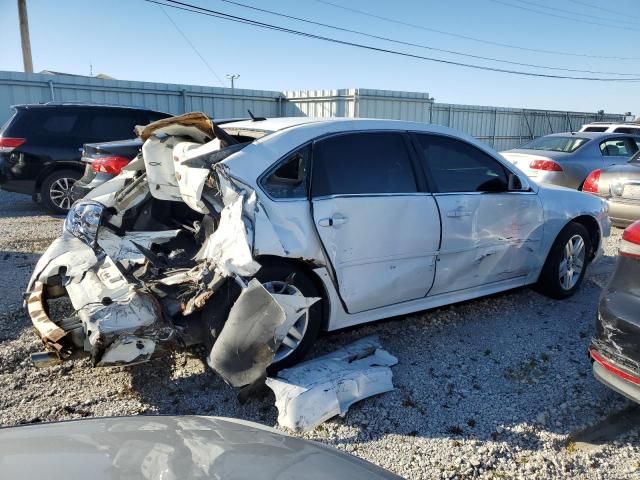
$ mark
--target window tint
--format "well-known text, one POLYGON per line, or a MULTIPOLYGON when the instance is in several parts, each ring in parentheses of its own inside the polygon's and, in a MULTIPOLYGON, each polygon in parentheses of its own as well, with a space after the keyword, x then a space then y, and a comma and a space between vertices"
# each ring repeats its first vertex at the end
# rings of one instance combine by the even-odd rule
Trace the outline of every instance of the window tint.
POLYGON ((637 149, 636 145, 631 143, 630 139, 620 138, 616 139, 611 139, 604 141, 600 143, 600 148, 602 155, 607 156, 621 156, 623 157, 632 155, 637 149))
POLYGON ((265 191, 274 198, 306 198, 308 185, 308 171, 311 146, 306 146, 290 155, 276 166, 275 170, 262 180, 262 185, 265 191))
POLYGON ((508 189, 507 173, 504 167, 494 159, 477 148, 465 142, 451 138, 442 136, 418 134, 417 138, 421 149, 424 153, 425 169, 431 172, 439 192, 463 192, 504 191, 508 189))
POLYGON ((337 194, 417 193, 417 188, 411 160, 403 137, 400 133, 384 132, 368 132, 340 135, 321 140, 314 145, 313 178, 312 192, 314 197, 337 194))
POLYGON ((582 131, 587 132, 604 132, 606 131, 608 127, 587 127, 582 131))
POLYGON ((74 113, 50 113, 52 114, 45 115, 39 127, 42 131, 48 134, 59 135, 71 135, 75 133, 74 131, 78 120, 78 114, 74 113))
POLYGON ((90 116, 89 135, 94 138, 104 140, 121 140, 135 138, 134 128, 137 123, 137 116, 135 112, 129 113, 100 113, 90 116))

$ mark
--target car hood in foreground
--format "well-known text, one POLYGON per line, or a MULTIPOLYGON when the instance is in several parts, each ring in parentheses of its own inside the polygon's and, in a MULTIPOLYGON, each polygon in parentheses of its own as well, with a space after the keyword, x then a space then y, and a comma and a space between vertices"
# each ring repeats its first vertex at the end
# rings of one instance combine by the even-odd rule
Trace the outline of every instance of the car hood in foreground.
POLYGON ((0 477, 14 480, 39 478, 43 476, 51 480, 89 479, 93 480, 142 479, 158 479, 167 480, 201 478, 224 479, 296 479, 387 479, 400 478, 361 459, 320 444, 284 435, 268 427, 245 421, 215 417, 183 416, 136 416, 92 419, 15 427, 0 429, 0 477))

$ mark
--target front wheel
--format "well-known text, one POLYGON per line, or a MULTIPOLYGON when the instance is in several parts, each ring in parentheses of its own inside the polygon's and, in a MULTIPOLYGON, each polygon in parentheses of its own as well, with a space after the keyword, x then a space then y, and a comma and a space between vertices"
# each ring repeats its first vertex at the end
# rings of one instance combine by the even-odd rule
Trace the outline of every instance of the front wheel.
POLYGON ((567 225, 559 234, 551 248, 537 284, 538 289, 548 296, 558 299, 564 299, 574 294, 581 284, 585 276, 591 250, 591 240, 587 229, 581 224, 573 222, 567 225))

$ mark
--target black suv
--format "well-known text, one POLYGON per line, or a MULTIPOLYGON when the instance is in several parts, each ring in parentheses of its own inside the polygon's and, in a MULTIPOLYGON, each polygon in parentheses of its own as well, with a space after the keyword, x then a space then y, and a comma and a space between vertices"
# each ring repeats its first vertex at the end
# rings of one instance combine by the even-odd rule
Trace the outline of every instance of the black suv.
POLYGON ((15 113, 0 130, 0 189, 31 195, 35 200, 39 194, 44 205, 54 213, 66 213, 72 203, 71 189, 74 182, 82 176, 85 166, 81 161, 81 148, 83 144, 135 138, 133 129, 137 125, 144 125, 172 115, 144 109, 103 105, 48 103, 13 106, 15 113))

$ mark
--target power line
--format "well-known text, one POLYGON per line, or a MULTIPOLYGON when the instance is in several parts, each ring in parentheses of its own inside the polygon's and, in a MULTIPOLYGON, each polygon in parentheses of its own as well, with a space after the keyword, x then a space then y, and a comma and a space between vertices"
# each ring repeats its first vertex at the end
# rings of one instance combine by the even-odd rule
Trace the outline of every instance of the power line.
POLYGON ((621 29, 637 32, 640 32, 640 30, 629 27, 612 25, 575 18, 564 15, 550 13, 538 10, 524 6, 512 4, 502 0, 490 0, 499 4, 514 8, 516 8, 548 16, 572 21, 580 23, 608 27, 608 28, 621 29))
POLYGON ((551 70, 579 73, 602 74, 624 76, 638 76, 640 74, 574 69, 549 66, 525 63, 478 55, 438 48, 422 44, 414 43, 346 28, 291 15, 246 4, 232 0, 219 0, 222 2, 273 15, 335 30, 359 35, 402 45, 414 47, 471 58, 528 67, 551 70))
POLYGON ((550 50, 530 48, 492 41, 450 32, 430 28, 425 26, 383 16, 334 3, 326 0, 315 0, 316 2, 337 8, 384 21, 440 34, 463 39, 485 44, 526 51, 549 54, 567 56, 602 59, 627 60, 640 60, 640 57, 599 56, 597 55, 550 50))
POLYGON ((523 0, 510 0, 514 1, 539 8, 570 14, 576 16, 591 18, 608 22, 627 23, 627 24, 636 25, 636 22, 630 22, 625 20, 621 20, 609 18, 604 18, 601 16, 592 15, 590 14, 577 12, 556 7, 551 7, 540 3, 523 0))
POLYGON ((161 4, 160 8, 165 15, 172 24, 190 46, 209 70, 215 77, 223 88, 225 86, 222 80, 209 64, 206 60, 200 53, 198 50, 173 20, 163 7, 161 4))
POLYGON ((605 77, 587 77, 567 76, 519 71, 471 64, 430 57, 353 42, 296 30, 225 13, 174 0, 162 0, 166 3, 155 0, 143 0, 149 3, 157 4, 195 13, 262 28, 291 34, 303 37, 321 40, 337 44, 355 47, 378 52, 392 54, 405 57, 474 69, 542 78, 567 79, 606 82, 639 82, 640 78, 631 78, 625 79, 605 77))
POLYGON ((600 5, 593 4, 585 1, 577 0, 568 0, 572 2, 579 5, 588 7, 602 11, 612 14, 625 17, 630 18, 640 19, 640 16, 632 15, 626 12, 618 11, 609 9, 605 9, 600 5))

